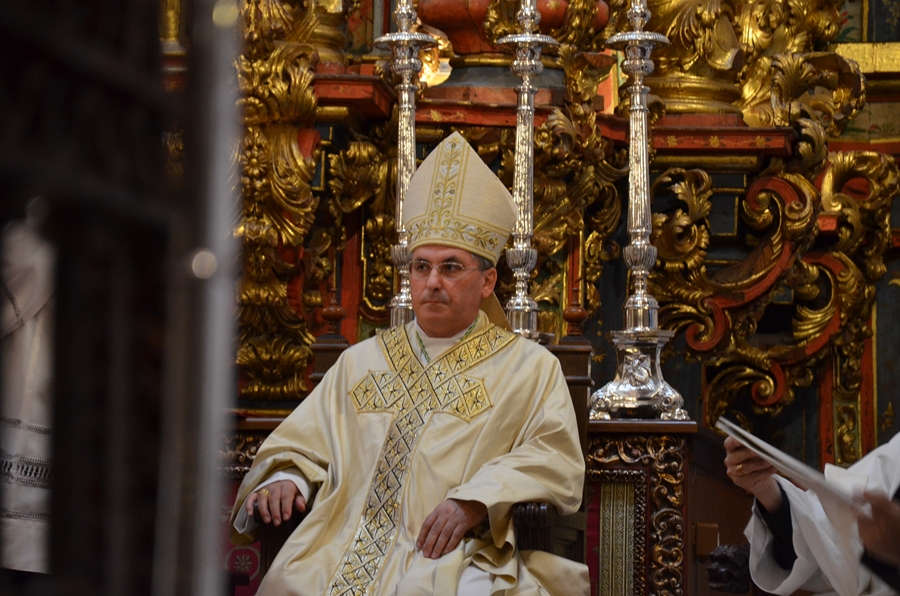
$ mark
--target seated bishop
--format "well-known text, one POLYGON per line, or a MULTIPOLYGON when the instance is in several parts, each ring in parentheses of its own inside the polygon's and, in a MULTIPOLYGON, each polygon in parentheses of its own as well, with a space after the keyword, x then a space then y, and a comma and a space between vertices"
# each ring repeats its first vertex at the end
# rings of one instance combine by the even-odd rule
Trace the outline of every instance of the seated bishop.
POLYGON ((518 550, 510 511, 517 502, 548 502, 564 514, 575 513, 581 502, 585 468, 572 404, 558 360, 543 347, 510 332, 493 292, 497 277, 496 263, 516 221, 516 206, 506 188, 460 135, 454 132, 427 157, 412 178, 404 207, 411 255, 410 282, 415 320, 349 347, 314 390, 264 441, 240 488, 232 514, 232 541, 248 545, 254 537, 253 507, 256 502, 264 523, 279 524, 305 510, 306 516, 281 549, 259 587, 260 595, 509 595, 587 595, 589 590, 586 567, 547 553, 518 550), (486 312, 500 312, 496 324, 486 312))

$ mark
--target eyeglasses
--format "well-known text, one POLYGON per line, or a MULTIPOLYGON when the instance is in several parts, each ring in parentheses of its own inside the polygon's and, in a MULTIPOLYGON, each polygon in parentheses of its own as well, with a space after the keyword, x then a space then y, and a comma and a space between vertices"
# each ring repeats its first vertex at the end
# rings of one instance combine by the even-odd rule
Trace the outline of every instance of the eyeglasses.
POLYGON ((470 271, 484 271, 484 269, 478 268, 468 268, 457 262, 448 261, 435 264, 423 259, 416 259, 411 262, 410 271, 412 277, 420 279, 424 279, 430 276, 432 269, 437 269, 438 273, 443 279, 452 280, 458 279, 462 277, 470 271))

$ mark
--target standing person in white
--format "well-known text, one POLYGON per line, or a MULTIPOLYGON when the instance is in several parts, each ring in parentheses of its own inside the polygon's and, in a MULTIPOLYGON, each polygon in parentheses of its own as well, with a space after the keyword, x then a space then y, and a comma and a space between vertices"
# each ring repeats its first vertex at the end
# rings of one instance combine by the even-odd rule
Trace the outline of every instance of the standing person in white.
POLYGON ((776 475, 772 467, 731 436, 725 439, 727 471, 734 483, 756 497, 752 516, 745 533, 751 544, 750 569, 753 582, 766 592, 785 595, 804 590, 823 595, 856 596, 886 596, 900 592, 900 467, 900 433, 889 442, 874 450, 846 471, 836 470, 865 488, 860 498, 859 512, 799 488, 784 478, 776 475))

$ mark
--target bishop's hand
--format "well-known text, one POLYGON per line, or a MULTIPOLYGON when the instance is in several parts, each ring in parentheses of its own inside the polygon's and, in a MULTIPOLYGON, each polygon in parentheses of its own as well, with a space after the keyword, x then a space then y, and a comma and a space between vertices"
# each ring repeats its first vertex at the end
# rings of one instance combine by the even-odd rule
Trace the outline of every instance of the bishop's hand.
POLYGON ((416 546, 426 558, 436 559, 454 550, 467 531, 481 523, 486 517, 488 512, 485 505, 477 501, 471 501, 448 499, 441 503, 426 518, 416 542, 416 546))
POLYGON ((259 512, 263 522, 267 524, 272 523, 277 527, 291 518, 293 509, 301 513, 306 511, 306 501, 294 482, 287 480, 281 480, 268 485, 252 493, 246 501, 245 508, 249 517, 254 518, 254 503, 258 503, 259 512))

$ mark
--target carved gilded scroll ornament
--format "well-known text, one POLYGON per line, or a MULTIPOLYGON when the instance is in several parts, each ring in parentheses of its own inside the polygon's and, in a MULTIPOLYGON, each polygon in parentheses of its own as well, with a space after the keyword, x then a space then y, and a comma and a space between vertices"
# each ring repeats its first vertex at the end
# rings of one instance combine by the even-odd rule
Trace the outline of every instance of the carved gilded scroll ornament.
POLYGON ((651 281, 664 294, 662 316, 666 328, 685 331, 689 353, 703 362, 708 372, 707 420, 713 420, 749 395, 754 411, 775 414, 794 399, 793 387, 810 386, 827 357, 835 356, 834 392, 837 443, 858 444, 851 411, 859 401, 862 340, 871 332, 865 325, 874 291, 872 282, 883 273, 882 256, 887 247, 888 230, 879 218, 868 215, 863 225, 861 211, 882 213, 893 197, 889 161, 870 155, 828 155, 828 139, 839 134, 865 103, 864 80, 855 64, 829 53, 807 53, 812 41, 836 33, 819 20, 831 10, 823 5, 803 8, 804 20, 791 12, 780 13, 779 3, 751 4, 738 12, 746 19, 750 8, 778 16, 780 25, 801 35, 789 44, 774 33, 772 39, 752 36, 747 28, 741 40, 756 65, 744 71, 742 108, 745 120, 752 126, 792 127, 797 135, 791 159, 772 158, 750 186, 741 206, 749 253, 741 262, 709 274, 705 265, 710 236, 707 219, 712 188, 704 172, 671 171, 658 179, 656 192, 667 186, 683 207, 654 218, 654 242, 659 246, 661 268, 651 281), (788 288, 795 296, 790 336, 767 339, 756 331, 778 289, 788 288), (837 244, 826 243, 815 225, 821 209, 838 214, 837 244), (867 199, 851 198, 840 191, 851 178, 863 178, 871 192, 867 199), (816 178, 825 170, 820 193, 816 178))
POLYGON ((343 250, 347 237, 346 216, 356 213, 363 219, 363 247, 361 256, 364 269, 362 295, 362 302, 369 317, 380 322, 388 313, 388 302, 393 292, 394 265, 392 261, 391 248, 396 240, 394 213, 396 181, 396 149, 391 148, 390 133, 392 126, 375 127, 372 137, 357 136, 345 149, 328 155, 328 183, 329 195, 328 208, 335 222, 335 243, 338 249, 343 250))
MULTIPOLYGON (((796 2, 785 0, 651 0, 646 4, 653 16, 646 29, 663 34, 670 40, 670 45, 656 51, 656 73, 647 83, 665 104, 667 113, 719 114, 743 114, 744 120, 752 126, 772 126, 769 102, 772 92, 772 70, 778 68, 778 57, 812 53, 824 44, 835 39, 840 29, 841 18, 839 12, 844 0, 817 0, 810 2, 796 2)), ((623 0, 613 0, 610 4, 612 19, 601 37, 606 38, 627 28, 623 0)), ((812 58, 821 70, 833 71, 837 68, 823 63, 840 61, 836 54, 821 53, 812 58)), ((823 79, 824 87, 832 88, 837 81, 823 79)), ((842 114, 834 120, 840 125, 842 114)), ((836 84, 844 88, 846 80, 836 84)))
POLYGON ((815 225, 819 192, 803 177, 784 172, 776 177, 758 179, 747 193, 743 220, 762 240, 740 264, 710 274, 705 263, 709 239, 708 218, 712 188, 708 176, 702 171, 670 170, 656 181, 655 193, 665 188, 679 199, 680 207, 669 213, 654 216, 654 242, 659 249, 661 267, 651 279, 656 294, 662 296, 661 318, 667 328, 684 331, 690 353, 704 362, 710 371, 708 417, 713 421, 749 395, 756 411, 776 414, 794 399, 793 387, 810 386, 823 360, 832 357, 836 458, 841 463, 851 463, 859 455, 859 403, 862 378, 861 364, 863 340, 873 333, 867 322, 874 299, 874 284, 885 272, 883 256, 890 242, 889 209, 897 192, 898 170, 888 156, 867 152, 832 153, 821 185, 821 200, 836 219, 835 243, 812 243, 819 234, 815 225), (794 301, 790 335, 774 342, 757 337, 757 325, 781 284, 793 291, 794 301), (866 195, 851 197, 845 190, 851 181, 865 181, 866 195))
POLYGON ((801 118, 812 119, 821 125, 826 135, 830 137, 838 136, 864 105, 866 100, 865 81, 857 64, 832 53, 788 53, 776 55, 769 60, 766 75, 769 85, 759 81, 755 95, 742 102, 745 121, 752 126, 791 126, 801 118))
POLYGON ((875 298, 875 283, 887 273, 883 258, 890 245, 890 216, 891 206, 898 193, 900 172, 891 156, 870 152, 843 152, 829 155, 829 164, 822 181, 823 204, 837 215, 837 240, 831 255, 846 265, 846 272, 837 280, 846 287, 839 295, 840 326, 832 337, 833 349, 831 368, 831 431, 835 439, 834 461, 840 465, 848 465, 858 460, 863 452, 861 432, 863 369, 863 342, 873 334, 870 319, 875 298), (849 188, 852 182, 862 182, 867 191, 851 197, 849 188))
POLYGON ((241 4, 245 51, 236 64, 245 132, 238 154, 242 211, 236 231, 244 246, 244 269, 239 289, 240 345, 237 358, 245 377, 241 396, 251 399, 298 399, 306 391, 305 371, 312 354, 310 348, 313 338, 303 317, 303 279, 316 276, 314 261, 304 256, 308 237, 319 203, 311 188, 316 159, 315 148, 309 156, 300 148, 299 133, 303 124, 312 122, 317 106, 311 85, 317 54, 313 47, 299 42, 313 30, 316 21, 312 11, 280 3, 260 0, 241 4))
POLYGON ((655 193, 665 186, 684 205, 672 213, 655 215, 653 241, 659 248, 663 269, 652 274, 650 283, 661 304, 660 315, 662 326, 675 331, 684 331, 689 351, 702 359, 707 366, 724 371, 711 379, 708 393, 714 403, 737 398, 733 392, 749 386, 755 400, 770 405, 775 394, 780 399, 789 389, 781 375, 772 371, 775 364, 763 348, 753 343, 757 323, 781 283, 790 273, 815 236, 818 198, 814 188, 799 176, 763 177, 751 185, 743 205, 743 221, 760 241, 743 261, 714 272, 709 272, 705 263, 709 236, 708 217, 712 191, 711 182, 705 171, 673 169, 663 174, 654 185, 655 193))
POLYGON ((241 432, 223 437, 222 443, 225 447, 220 452, 220 459, 228 463, 223 471, 230 478, 240 480, 250 468, 259 448, 266 437, 267 433, 258 432, 254 433, 241 432))
POLYGON ((741 46, 744 53, 744 66, 739 75, 738 81, 741 91, 741 98, 737 105, 742 109, 746 121, 752 125, 760 120, 752 113, 757 109, 766 105, 771 93, 772 68, 777 56, 807 53, 836 38, 840 28, 841 18, 839 12, 844 0, 817 0, 801 3, 784 0, 753 0, 739 4, 737 28, 741 32, 741 46))

